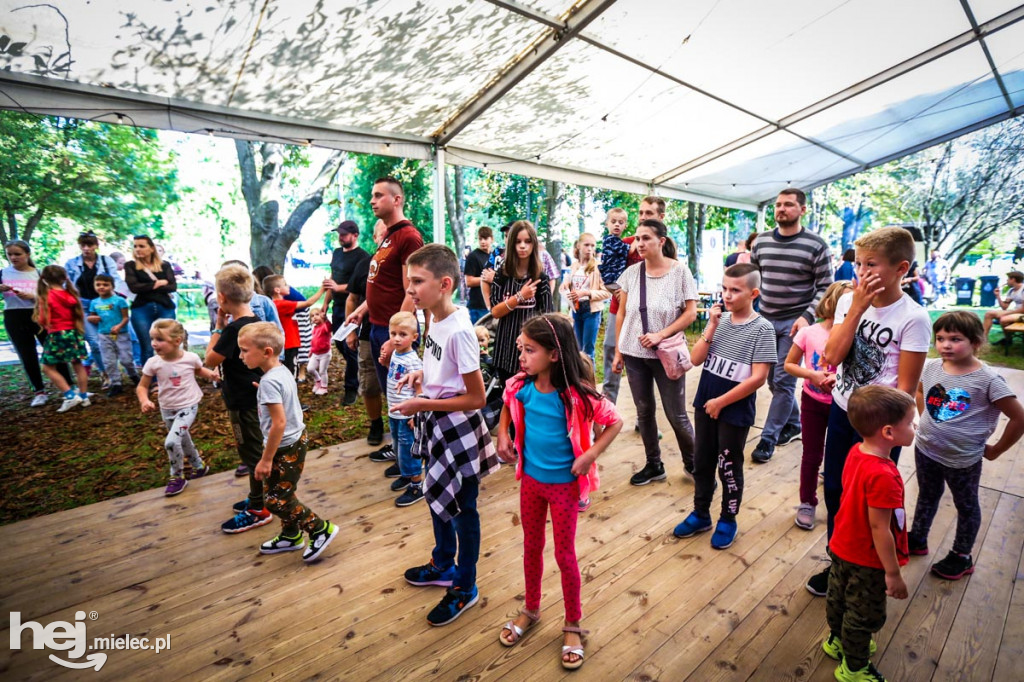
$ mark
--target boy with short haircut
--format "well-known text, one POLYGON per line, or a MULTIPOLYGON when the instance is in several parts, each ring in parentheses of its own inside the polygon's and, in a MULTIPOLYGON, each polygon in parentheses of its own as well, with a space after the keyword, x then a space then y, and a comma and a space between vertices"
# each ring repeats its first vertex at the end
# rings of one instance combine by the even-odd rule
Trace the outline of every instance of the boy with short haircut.
POLYGON ((826 613, 830 631, 822 646, 827 655, 841 662, 834 675, 841 682, 886 682, 869 660, 876 647, 871 636, 882 628, 886 619, 886 596, 906 600, 908 591, 899 568, 908 562, 908 542, 904 504, 904 485, 896 464, 890 457, 891 449, 910 445, 915 435, 916 401, 905 392, 887 386, 871 385, 854 390, 848 401, 849 420, 864 440, 852 446, 844 468, 842 499, 829 545, 833 562, 827 589, 826 613))
MULTIPOLYGON (((605 223, 606 233, 602 239, 601 258, 598 268, 603 282, 612 290, 616 287, 618 278, 630 263, 630 243, 624 241, 621 236, 628 223, 628 215, 624 209, 616 207, 608 211, 605 223)), ((610 302, 603 344, 604 348, 604 384, 601 390, 613 404, 617 401, 621 375, 612 371, 612 362, 614 358, 615 336, 615 318, 618 308, 618 297, 613 295, 610 302)))
POLYGON ((422 481, 422 460, 413 457, 411 451, 414 438, 411 418, 395 410, 395 406, 415 396, 412 385, 400 384, 402 379, 414 371, 423 369, 423 363, 411 346, 419 336, 416 315, 407 311, 400 311, 391 317, 389 324, 390 339, 394 349, 389 366, 387 385, 387 401, 390 408, 388 414, 392 439, 397 455, 397 463, 391 465, 385 472, 386 477, 395 479, 391 485, 391 491, 405 490, 395 501, 396 506, 402 507, 411 505, 423 498, 422 481))
POLYGON ((433 318, 424 343, 424 368, 405 377, 401 383, 415 386, 421 384, 421 397, 412 398, 392 407, 393 411, 409 416, 416 415, 414 454, 426 460, 427 471, 424 483, 424 495, 430 508, 435 540, 431 561, 425 565, 408 569, 404 577, 410 584, 420 586, 435 585, 449 587, 445 595, 426 618, 431 625, 440 626, 452 622, 477 601, 476 570, 480 541, 480 527, 477 503, 480 479, 498 468, 497 454, 480 411, 485 404, 484 382, 479 367, 479 345, 466 309, 454 306, 451 299, 459 278, 458 259, 452 250, 442 244, 429 244, 412 253, 407 260, 408 294, 417 308, 427 310, 433 318))
MULTIPOLYGON (((856 388, 871 385, 890 386, 913 396, 916 392, 931 340, 931 322, 927 311, 903 293, 900 284, 914 258, 914 243, 911 234, 901 227, 885 227, 865 234, 854 243, 858 280, 853 291, 842 296, 837 305, 832 329, 825 347, 825 362, 837 366, 836 384, 829 413, 824 458, 824 497, 827 511, 828 535, 831 536, 843 489, 843 471, 847 453, 861 438, 848 420, 847 409, 850 396, 856 388)), ((815 596, 824 596, 828 585, 828 567, 808 579, 806 587, 815 596)), ((899 445, 890 453, 895 462, 899 456, 899 445)))
POLYGON ((101 273, 95 276, 93 284, 99 298, 93 299, 87 312, 89 322, 98 326, 99 345, 104 366, 109 377, 110 385, 107 396, 113 397, 123 393, 121 372, 117 369, 119 361, 137 386, 140 379, 134 364, 130 335, 126 330, 129 320, 129 305, 126 299, 114 294, 115 279, 111 276, 101 273))
POLYGON ((242 361, 249 369, 262 371, 257 394, 259 421, 262 434, 262 455, 253 470, 257 481, 266 481, 266 503, 270 512, 281 519, 282 529, 278 536, 260 545, 261 554, 273 554, 304 549, 303 560, 308 563, 317 560, 337 535, 340 529, 328 520, 322 519, 296 497, 296 490, 302 473, 307 452, 307 440, 295 377, 281 364, 279 358, 285 338, 273 323, 258 322, 245 325, 238 333, 238 344, 242 361), (309 536, 309 543, 306 547, 302 536, 304 530, 309 536))
POLYGON ((204 363, 209 368, 222 367, 223 377, 221 388, 236 440, 239 457, 249 479, 250 488, 248 498, 233 505, 234 516, 221 525, 222 531, 231 535, 271 523, 273 516, 265 509, 263 483, 255 477, 254 470, 262 455, 263 450, 257 403, 257 385, 263 371, 250 369, 243 363, 238 342, 239 332, 247 325, 260 322, 248 303, 253 297, 253 278, 247 268, 241 265, 233 264, 222 268, 215 276, 216 293, 219 306, 215 326, 206 351, 204 363))
POLYGON ((284 334, 284 364, 294 376, 296 370, 295 359, 298 354, 301 344, 298 324, 294 318, 296 312, 309 308, 325 293, 323 286, 311 297, 303 301, 286 300, 285 296, 290 292, 290 287, 282 275, 273 275, 263 278, 262 287, 265 293, 271 298, 280 318, 284 334))
POLYGON ((491 227, 483 226, 478 229, 478 248, 472 251, 466 259, 464 272, 468 294, 467 306, 469 311, 471 322, 475 324, 479 319, 489 312, 488 300, 484 295, 482 273, 490 267, 494 237, 491 227))
POLYGON ((708 324, 691 351, 691 363, 704 365, 694 402, 695 429, 694 482, 694 511, 673 530, 676 537, 688 537, 711 529, 710 507, 715 489, 716 468, 723 487, 721 514, 711 540, 711 547, 724 550, 732 545, 738 532, 736 519, 743 493, 743 452, 749 428, 754 423, 756 390, 765 384, 769 372, 776 362, 775 335, 773 325, 753 310, 753 301, 759 294, 760 274, 756 266, 748 263, 733 265, 725 270, 723 280, 723 296, 726 313, 718 303, 710 311, 708 324))

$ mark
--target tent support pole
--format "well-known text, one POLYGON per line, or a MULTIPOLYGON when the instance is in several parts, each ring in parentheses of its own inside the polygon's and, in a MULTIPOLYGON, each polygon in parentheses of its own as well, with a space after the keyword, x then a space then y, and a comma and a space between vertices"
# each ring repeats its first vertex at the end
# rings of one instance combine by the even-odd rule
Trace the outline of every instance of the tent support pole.
POLYGON ((435 169, 434 178, 433 219, 433 242, 441 244, 445 244, 445 184, 446 180, 445 165, 445 153, 443 147, 435 147, 434 160, 435 169))

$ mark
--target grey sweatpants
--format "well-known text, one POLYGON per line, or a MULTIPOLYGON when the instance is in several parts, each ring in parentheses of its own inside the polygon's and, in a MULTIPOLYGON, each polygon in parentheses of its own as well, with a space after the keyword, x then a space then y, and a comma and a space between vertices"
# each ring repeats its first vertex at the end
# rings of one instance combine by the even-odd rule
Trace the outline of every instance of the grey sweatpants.
POLYGON ((116 335, 99 333, 99 343, 103 364, 113 386, 122 384, 121 372, 118 368, 118 361, 127 370, 130 377, 136 379, 138 374, 134 364, 131 339, 128 330, 124 329, 116 335))

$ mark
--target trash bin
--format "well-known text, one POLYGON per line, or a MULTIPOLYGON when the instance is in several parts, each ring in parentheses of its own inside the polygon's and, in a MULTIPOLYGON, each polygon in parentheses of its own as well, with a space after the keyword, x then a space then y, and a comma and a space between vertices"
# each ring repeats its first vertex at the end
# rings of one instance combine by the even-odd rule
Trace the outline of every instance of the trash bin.
POLYGON ((975 283, 975 278, 959 277, 956 280, 956 305, 962 305, 971 306, 973 302, 973 298, 975 283))
POLYGON ((995 300, 995 291, 999 284, 999 276, 980 276, 980 307, 994 307, 996 303, 995 300))

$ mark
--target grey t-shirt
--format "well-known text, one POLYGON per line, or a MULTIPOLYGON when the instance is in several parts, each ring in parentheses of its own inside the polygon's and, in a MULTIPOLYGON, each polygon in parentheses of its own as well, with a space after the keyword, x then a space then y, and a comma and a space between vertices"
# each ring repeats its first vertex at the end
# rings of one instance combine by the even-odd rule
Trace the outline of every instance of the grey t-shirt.
POLYGON ((286 420, 285 430, 279 447, 286 447, 298 441, 304 430, 303 417, 296 384, 292 375, 285 366, 279 365, 266 373, 260 378, 258 390, 258 409, 261 431, 263 432, 265 445, 272 423, 267 404, 283 404, 286 420))
POLYGON ((982 459, 986 443, 996 428, 1000 412, 993 403, 1002 398, 1015 396, 1003 377, 986 365, 975 371, 962 375, 951 375, 942 370, 942 359, 928 359, 922 374, 925 408, 917 435, 916 447, 929 458, 951 468, 964 468, 972 466, 982 459))

